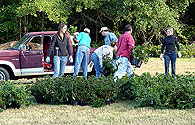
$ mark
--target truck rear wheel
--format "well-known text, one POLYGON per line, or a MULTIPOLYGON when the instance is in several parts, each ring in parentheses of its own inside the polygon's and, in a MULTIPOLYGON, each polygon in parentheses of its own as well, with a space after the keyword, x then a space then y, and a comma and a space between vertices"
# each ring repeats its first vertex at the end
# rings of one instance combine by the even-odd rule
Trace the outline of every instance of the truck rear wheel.
POLYGON ((0 81, 4 80, 8 81, 10 78, 10 74, 9 73, 5 68, 1 67, 0 68, 0 81))

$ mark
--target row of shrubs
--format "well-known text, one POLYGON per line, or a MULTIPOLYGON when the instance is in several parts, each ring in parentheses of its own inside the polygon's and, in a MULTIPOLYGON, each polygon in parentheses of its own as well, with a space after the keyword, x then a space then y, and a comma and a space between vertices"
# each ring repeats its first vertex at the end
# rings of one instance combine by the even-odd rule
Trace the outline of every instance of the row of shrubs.
POLYGON ((134 101, 137 106, 151 106, 157 108, 179 108, 177 109, 194 108, 195 106, 195 74, 181 75, 177 75, 176 78, 168 77, 166 75, 160 74, 155 75, 157 76, 152 76, 148 73, 145 73, 140 76, 136 76, 132 77, 129 79, 122 79, 124 80, 123 84, 121 88, 120 96, 125 99, 129 99, 134 101))
POLYGON ((0 88, 0 107, 12 105, 14 103, 19 105, 24 104, 28 104, 30 95, 34 96, 37 102, 40 103, 54 104, 91 105, 94 107, 100 107, 104 105, 109 104, 113 102, 118 99, 131 100, 137 106, 151 106, 157 108, 177 108, 182 109, 195 107, 195 74, 181 75, 177 75, 176 78, 168 77, 162 74, 157 74, 156 76, 152 76, 148 73, 145 73, 140 76, 134 75, 129 78, 126 77, 120 80, 114 82, 112 76, 97 78, 91 76, 87 79, 84 77, 80 77, 66 76, 62 78, 58 78, 54 79, 50 76, 46 76, 42 78, 37 79, 33 84, 27 87, 16 84, 12 82, 3 82, 0 88))
POLYGON ((45 78, 39 79, 34 83, 33 84, 30 89, 33 95, 39 103, 45 103, 66 104, 71 104, 75 105, 77 104, 84 105, 88 105, 92 104, 92 106, 97 107, 98 107, 115 100, 118 94, 121 86, 120 81, 114 82, 112 76, 105 77, 99 78, 95 78, 95 76, 92 76, 87 79, 85 77, 65 76, 67 77, 53 79, 52 77, 46 76, 45 78))

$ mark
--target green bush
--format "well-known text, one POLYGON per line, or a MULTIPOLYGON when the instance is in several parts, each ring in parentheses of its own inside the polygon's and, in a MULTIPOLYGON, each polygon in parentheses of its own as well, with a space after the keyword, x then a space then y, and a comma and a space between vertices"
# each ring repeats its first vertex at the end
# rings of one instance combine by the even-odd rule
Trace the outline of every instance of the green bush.
POLYGON ((160 57, 161 45, 155 46, 157 45, 148 45, 147 48, 147 52, 149 57, 160 57))
POLYGON ((30 88, 31 91, 33 96, 34 96, 38 103, 51 103, 51 100, 55 101, 55 103, 60 104, 68 103, 69 99, 72 95, 72 82, 73 82, 71 78, 73 77, 58 78, 54 79, 53 78, 49 76, 45 76, 45 77, 37 79, 36 80, 30 88))
POLYGON ((182 56, 182 57, 187 58, 194 58, 195 56, 195 45, 194 44, 190 45, 186 45, 180 44, 180 48, 182 56))
POLYGON ((156 76, 152 76, 148 73, 145 73, 140 76, 134 75, 129 78, 125 77, 123 79, 119 79, 115 82, 113 79, 113 76, 95 78, 95 76, 89 76, 87 80, 86 77, 82 77, 66 76, 62 78, 58 78, 54 79, 48 76, 36 80, 36 81, 31 87, 32 95, 34 95, 38 102, 45 103, 51 103, 51 100, 54 100, 56 104, 69 104, 71 100, 76 100, 81 104, 84 102, 90 103, 94 107, 98 107, 106 105, 110 101, 114 101, 118 98, 127 100, 132 100, 138 106, 152 106, 156 108, 177 108, 181 109, 190 108, 195 108, 195 78, 194 74, 182 75, 176 75, 176 78, 168 77, 162 74, 157 74, 156 76))
MULTIPOLYGON (((110 100, 115 100, 118 94, 119 90, 120 83, 118 82, 114 82, 111 76, 99 78, 94 77, 96 76, 90 76, 87 80, 86 77, 80 77, 68 76, 54 79, 49 76, 46 76, 46 77, 38 79, 36 81, 31 87, 32 95, 36 98, 37 102, 42 103, 50 103, 51 99, 55 101, 57 105, 58 104, 66 104, 70 103, 70 100, 76 100, 80 103, 86 102, 90 102, 95 105, 95 102, 97 102, 97 100, 105 100, 103 101, 110 100)), ((101 102, 104 103, 106 102, 101 102)))
POLYGON ((1 107, 5 105, 14 107, 14 105, 18 108, 21 106, 19 105, 25 104, 29 104, 30 91, 29 90, 28 91, 26 87, 21 85, 21 83, 16 84, 16 83, 9 81, 1 81, 0 90, 0 105, 1 107))
POLYGON ((105 69, 103 69, 105 70, 101 72, 103 76, 104 75, 105 76, 114 75, 114 73, 118 70, 118 66, 116 64, 116 68, 114 67, 115 63, 114 65, 115 61, 114 63, 115 60, 112 59, 106 55, 105 57, 104 55, 103 61, 103 65, 105 69))
POLYGON ((126 99, 132 99, 139 106, 153 106, 157 108, 177 108, 182 109, 187 108, 191 108, 195 107, 195 76, 191 74, 185 76, 183 75, 177 75, 176 78, 168 77, 164 75, 160 74, 152 77, 149 73, 145 73, 140 76, 136 76, 132 77, 123 84, 123 88, 121 89, 122 97, 126 99))
MULTIPOLYGON (((135 52, 135 56, 138 57, 136 58, 144 62, 145 63, 147 63, 149 58, 148 51, 147 52, 147 47, 146 46, 142 46, 138 45, 139 46, 136 46, 135 52)), ((132 53, 131 56, 133 56, 132 53)))

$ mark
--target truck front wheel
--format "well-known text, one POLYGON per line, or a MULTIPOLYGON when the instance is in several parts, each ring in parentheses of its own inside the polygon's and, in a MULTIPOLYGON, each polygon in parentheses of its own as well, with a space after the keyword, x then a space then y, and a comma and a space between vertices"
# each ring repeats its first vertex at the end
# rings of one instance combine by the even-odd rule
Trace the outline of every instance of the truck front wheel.
POLYGON ((10 74, 9 73, 5 68, 1 67, 0 68, 0 81, 6 80, 7 82, 10 78, 10 74))

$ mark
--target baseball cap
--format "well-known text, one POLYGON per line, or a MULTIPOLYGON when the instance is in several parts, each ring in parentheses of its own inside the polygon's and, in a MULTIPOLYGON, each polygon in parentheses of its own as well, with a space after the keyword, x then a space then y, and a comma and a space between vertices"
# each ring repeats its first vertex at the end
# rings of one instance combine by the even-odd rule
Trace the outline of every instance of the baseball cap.
POLYGON ((106 31, 104 30, 108 31, 108 28, 106 27, 102 27, 100 31, 98 32, 101 33, 102 31, 106 31))
POLYGON ((85 28, 84 31, 90 33, 90 30, 87 28, 85 28))

